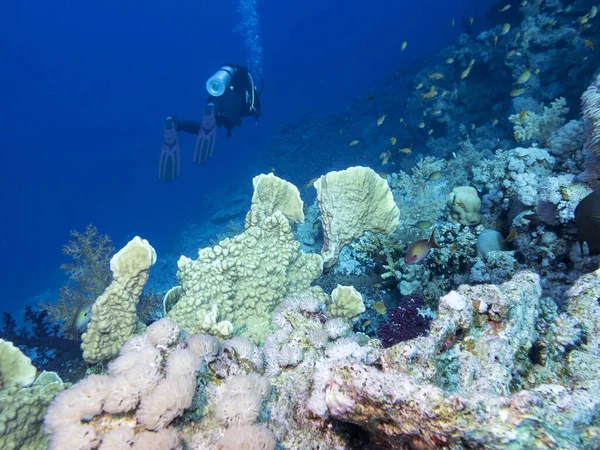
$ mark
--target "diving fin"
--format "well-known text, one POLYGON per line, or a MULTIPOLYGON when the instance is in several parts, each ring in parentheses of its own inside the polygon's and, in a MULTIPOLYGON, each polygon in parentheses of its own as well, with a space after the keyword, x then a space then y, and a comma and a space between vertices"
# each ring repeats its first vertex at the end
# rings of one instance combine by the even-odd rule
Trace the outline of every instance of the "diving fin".
POLYGON ((204 109, 200 131, 198 132, 194 155, 194 162, 203 165, 210 156, 212 156, 215 144, 216 136, 216 123, 215 108, 213 104, 208 104, 204 109))
POLYGON ((162 146, 159 163, 159 177, 161 181, 168 182, 172 181, 180 175, 180 152, 178 139, 174 120, 170 116, 165 120, 164 127, 164 134, 162 146))

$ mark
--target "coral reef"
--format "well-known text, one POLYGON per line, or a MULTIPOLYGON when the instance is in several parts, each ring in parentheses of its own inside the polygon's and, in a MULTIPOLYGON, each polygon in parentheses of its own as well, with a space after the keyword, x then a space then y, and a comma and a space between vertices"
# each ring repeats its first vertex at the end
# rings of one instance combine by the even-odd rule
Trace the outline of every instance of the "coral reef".
MULTIPOLYGON (((511 281, 499 286, 460 287, 457 291, 452 291, 440 300, 439 316, 432 322, 430 334, 395 346, 383 352, 381 359, 383 370, 355 362, 342 361, 330 368, 325 396, 329 414, 338 419, 355 423, 368 430, 382 448, 397 448, 407 445, 424 449, 477 447, 495 448, 512 446, 516 448, 579 448, 583 441, 588 449, 599 445, 600 439, 595 431, 592 411, 596 408, 600 397, 596 396, 599 354, 596 345, 589 343, 574 349, 568 359, 561 358, 552 362, 566 367, 569 374, 565 380, 531 383, 531 375, 537 371, 528 355, 539 337, 535 325, 540 309, 540 289, 538 275, 522 271, 511 281)), ((596 301, 599 293, 598 272, 579 279, 568 294, 568 312, 581 326, 596 337, 600 307, 596 301)), ((573 345, 578 339, 567 339, 568 344, 573 345)))

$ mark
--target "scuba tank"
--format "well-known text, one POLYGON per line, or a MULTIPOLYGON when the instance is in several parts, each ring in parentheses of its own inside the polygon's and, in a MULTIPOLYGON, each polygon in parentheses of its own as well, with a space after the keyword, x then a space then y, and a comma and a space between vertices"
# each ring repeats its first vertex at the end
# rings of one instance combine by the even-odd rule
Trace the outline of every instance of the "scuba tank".
POLYGON ((210 95, 214 97, 220 97, 230 85, 232 78, 232 76, 236 69, 232 67, 224 65, 213 75, 207 80, 206 85, 207 90, 210 95))

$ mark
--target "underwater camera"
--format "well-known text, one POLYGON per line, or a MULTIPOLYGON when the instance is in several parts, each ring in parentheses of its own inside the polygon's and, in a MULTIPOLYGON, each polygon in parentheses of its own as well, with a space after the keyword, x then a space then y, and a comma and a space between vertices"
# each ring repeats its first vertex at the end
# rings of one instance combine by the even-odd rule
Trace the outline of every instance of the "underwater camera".
POLYGON ((230 84, 232 79, 232 76, 236 69, 229 66, 221 66, 217 72, 208 79, 206 83, 206 87, 208 92, 211 96, 218 97, 222 95, 230 84))

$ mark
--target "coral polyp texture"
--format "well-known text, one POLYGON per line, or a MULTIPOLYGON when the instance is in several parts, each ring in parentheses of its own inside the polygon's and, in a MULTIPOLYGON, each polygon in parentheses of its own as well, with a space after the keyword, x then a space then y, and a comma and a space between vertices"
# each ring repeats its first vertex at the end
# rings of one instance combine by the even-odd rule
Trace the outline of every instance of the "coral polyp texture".
POLYGON ((310 290, 311 283, 322 274, 322 258, 316 254, 306 254, 299 250, 300 245, 294 238, 288 221, 278 209, 258 225, 250 227, 241 235, 220 242, 217 246, 200 250, 197 261, 182 256, 178 263, 179 269, 178 276, 182 289, 179 299, 169 312, 169 316, 189 333, 205 332, 225 337, 235 334, 247 337, 257 342, 263 340, 271 329, 271 313, 285 296, 310 290))

